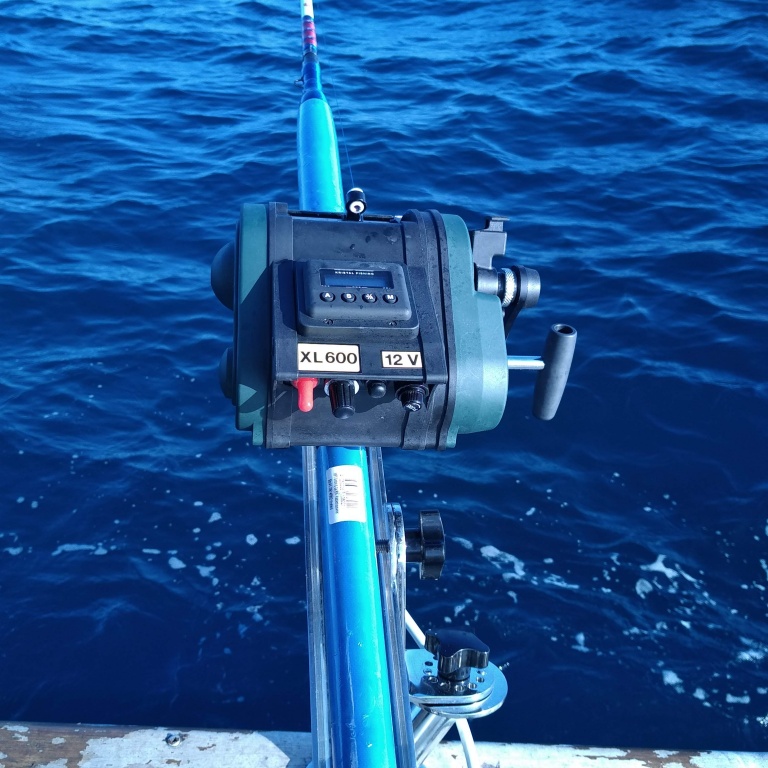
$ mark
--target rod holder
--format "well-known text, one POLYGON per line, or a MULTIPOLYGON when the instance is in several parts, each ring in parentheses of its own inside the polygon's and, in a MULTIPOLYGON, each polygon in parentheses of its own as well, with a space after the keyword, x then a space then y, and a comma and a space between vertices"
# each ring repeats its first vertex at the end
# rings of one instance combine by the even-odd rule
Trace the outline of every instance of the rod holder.
POLYGON ((561 400, 569 375, 577 338, 577 330, 571 326, 564 324, 555 324, 551 328, 547 337, 542 358, 545 367, 539 372, 534 390, 533 409, 533 415, 542 420, 551 420, 555 415, 561 400))

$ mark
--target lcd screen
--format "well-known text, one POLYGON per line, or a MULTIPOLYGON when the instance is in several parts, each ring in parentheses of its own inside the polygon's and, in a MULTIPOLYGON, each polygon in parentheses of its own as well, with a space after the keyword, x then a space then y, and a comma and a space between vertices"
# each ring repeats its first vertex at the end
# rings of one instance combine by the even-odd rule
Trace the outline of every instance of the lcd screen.
POLYGON ((378 271, 338 270, 320 269, 322 285, 328 287, 346 287, 391 289, 394 288, 392 274, 388 271, 378 271))

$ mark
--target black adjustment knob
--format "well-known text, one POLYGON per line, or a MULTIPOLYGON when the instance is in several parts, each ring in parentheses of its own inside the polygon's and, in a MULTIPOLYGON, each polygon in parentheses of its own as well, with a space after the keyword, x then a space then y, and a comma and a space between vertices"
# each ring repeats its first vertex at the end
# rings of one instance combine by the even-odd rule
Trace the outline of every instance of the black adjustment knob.
POLYGON ((387 386, 386 382, 378 380, 372 380, 367 382, 367 391, 370 397, 374 399, 382 399, 386 394, 387 390, 387 386))
POLYGON ((457 682, 467 679, 470 675, 471 669, 482 669, 488 666, 489 660, 489 647, 470 632, 456 629, 441 629, 426 634, 425 643, 425 649, 436 655, 438 659, 438 676, 452 682, 457 682))
POLYGON ((325 385, 325 392, 329 396, 332 413, 336 418, 345 419, 355 414, 354 396, 359 389, 359 384, 353 380, 328 380, 325 385))
POLYGON ((445 534, 439 511, 435 510, 424 510, 419 512, 419 529, 406 530, 404 535, 406 547, 406 562, 420 562, 420 578, 425 579, 439 579, 446 559, 445 550, 445 534))
POLYGON ((409 411, 414 412, 418 412, 425 404, 428 393, 427 387, 422 384, 408 384, 397 390, 397 396, 404 408, 409 411))

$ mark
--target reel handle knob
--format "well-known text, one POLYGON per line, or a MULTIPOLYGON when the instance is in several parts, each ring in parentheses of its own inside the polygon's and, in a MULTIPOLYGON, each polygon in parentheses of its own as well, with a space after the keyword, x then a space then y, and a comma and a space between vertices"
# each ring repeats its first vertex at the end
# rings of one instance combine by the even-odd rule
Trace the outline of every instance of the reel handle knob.
POLYGON ((551 327, 545 343, 545 347, 542 357, 545 366, 538 375, 534 391, 533 415, 542 420, 550 420, 554 417, 560 403, 568 378, 575 348, 577 337, 577 329, 565 324, 556 324, 551 327))

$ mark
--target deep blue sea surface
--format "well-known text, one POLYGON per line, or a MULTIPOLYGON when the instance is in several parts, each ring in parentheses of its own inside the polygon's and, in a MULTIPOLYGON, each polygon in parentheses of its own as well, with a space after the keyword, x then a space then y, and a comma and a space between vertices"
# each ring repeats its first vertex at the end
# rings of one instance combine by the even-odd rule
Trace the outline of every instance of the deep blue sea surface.
MULTIPOLYGON (((480 739, 768 751, 768 54, 768 8, 762 0, 554 0, 548 3, 414 0, 352 5, 327 0, 315 6, 325 83, 350 156, 344 182, 365 187, 372 212, 399 214, 412 207, 458 213, 477 226, 486 214, 508 215, 508 256, 542 273, 542 301, 517 321, 509 353, 539 355, 548 325, 562 320, 578 327, 580 343, 561 411, 550 424, 530 417, 533 374, 511 375, 508 410, 496 432, 461 438, 458 449, 439 455, 384 452, 390 500, 444 509, 450 560, 438 585, 412 579, 409 607, 422 626, 473 626, 509 679, 510 697, 501 711, 476 726, 480 739)), ((256 450, 234 429, 232 408, 220 394, 216 370, 232 321, 208 288, 211 258, 232 233, 242 202, 297 201, 295 142, 301 28, 299 3, 17 0, 0 2, 0 403, 0 719, 308 730, 301 452, 256 450)))

